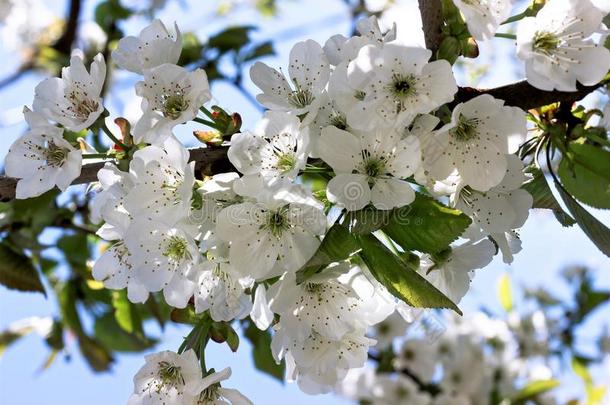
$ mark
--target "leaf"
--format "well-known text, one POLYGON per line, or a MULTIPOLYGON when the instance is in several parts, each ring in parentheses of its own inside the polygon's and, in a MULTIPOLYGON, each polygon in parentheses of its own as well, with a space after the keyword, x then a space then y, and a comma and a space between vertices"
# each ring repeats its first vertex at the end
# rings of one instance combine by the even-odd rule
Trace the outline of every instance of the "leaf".
POLYGON ((602 209, 610 209, 610 153, 600 148, 591 145, 574 143, 569 146, 569 153, 561 160, 558 170, 558 174, 565 189, 577 199, 590 206, 602 209))
POLYGON ((82 354, 85 358, 92 369, 97 372, 105 371, 109 369, 114 359, 107 349, 98 341, 84 334, 79 336, 79 347, 82 354))
POLYGON ((350 232, 353 234, 359 235, 368 234, 378 230, 389 222, 392 212, 391 210, 379 210, 371 206, 368 206, 363 209, 356 211, 349 212, 347 216, 350 232))
POLYGON ((249 33, 257 28, 253 26, 239 26, 228 28, 210 38, 206 47, 213 48, 217 48, 222 53, 224 53, 233 50, 237 51, 250 42, 249 33))
POLYGON ((610 258, 610 229, 600 222, 587 211, 567 192, 563 188, 560 183, 556 183, 560 195, 569 210, 583 231, 598 248, 603 253, 610 258))
POLYGON ((141 336, 143 335, 142 320, 136 306, 128 300, 126 291, 124 290, 112 292, 112 304, 115 310, 114 312, 114 316, 119 326, 126 332, 130 334, 137 334, 141 336))
POLYGON ((67 261, 74 269, 88 273, 86 262, 91 257, 88 244, 86 233, 78 232, 80 233, 68 234, 64 235, 60 238, 58 240, 56 244, 58 249, 62 251, 67 261))
POLYGON ((100 317, 96 318, 94 325, 94 335, 103 345, 114 351, 123 352, 135 352, 142 351, 153 346, 157 342, 155 339, 147 338, 140 334, 128 333, 118 323, 115 315, 111 312, 107 312, 100 317))
POLYGON ((469 217, 457 210, 450 208, 423 194, 417 193, 414 202, 407 206, 392 211, 388 224, 381 229, 405 250, 414 250, 427 253, 438 253, 444 250, 465 231, 472 221, 469 217))
POLYGON ((277 364, 271 353, 271 334, 267 331, 262 331, 257 328, 254 323, 250 323, 243 333, 253 346, 253 350, 252 352, 254 364, 257 369, 277 379, 282 383, 284 382, 285 366, 285 361, 277 364))
POLYGON ((265 56, 273 55, 275 54, 272 41, 267 41, 257 45, 247 52, 242 56, 242 60, 245 62, 251 61, 265 56))
POLYGON ((46 292, 36 269, 29 258, 23 254, 16 252, 5 244, 0 244, 0 283, 10 289, 32 292, 42 292, 46 297, 46 292))
POLYGON ((519 404, 523 404, 539 395, 549 391, 555 388, 560 385, 560 381, 550 379, 548 380, 537 380, 530 382, 523 388, 518 392, 511 403, 515 405, 519 404))
POLYGON ((542 171, 533 165, 527 167, 525 171, 533 175, 533 179, 523 185, 522 188, 529 192, 533 198, 533 208, 546 209, 552 210, 556 218, 561 225, 565 227, 574 225, 576 222, 570 215, 565 212, 554 196, 548 184, 542 171))
POLYGON ((374 277, 387 288, 389 292, 409 305, 420 308, 449 308, 462 315, 460 309, 446 296, 413 269, 388 249, 373 235, 362 235, 356 237, 362 249, 360 255, 374 277))
POLYGON ((360 248, 346 227, 340 224, 335 224, 327 232, 318 249, 305 265, 297 272, 297 283, 301 283, 306 280, 317 272, 331 263, 345 260, 357 252, 360 248))

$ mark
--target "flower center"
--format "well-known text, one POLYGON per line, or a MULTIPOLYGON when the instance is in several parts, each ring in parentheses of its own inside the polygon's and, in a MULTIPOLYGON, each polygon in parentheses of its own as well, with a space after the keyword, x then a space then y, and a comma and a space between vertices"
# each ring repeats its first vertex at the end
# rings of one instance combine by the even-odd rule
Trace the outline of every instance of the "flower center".
POLYGON ((457 125, 450 132, 453 138, 459 141, 463 142, 468 141, 474 139, 478 137, 477 127, 478 119, 474 118, 468 118, 461 114, 460 114, 457 125))
POLYGON ((277 153, 277 161, 275 166, 281 173, 285 173, 291 171, 295 167, 297 159, 293 153, 286 152, 282 153, 277 153))
POLYGON ((368 177, 369 185, 373 183, 375 178, 379 177, 380 175, 384 173, 386 164, 384 157, 380 157, 372 156, 369 151, 363 150, 361 153, 363 160, 362 166, 360 172, 368 177))
POLYGON ((558 47, 560 43, 560 39, 554 34, 550 32, 539 32, 541 31, 535 33, 534 37, 533 50, 547 55, 552 54, 558 47))
POLYGON ((200 393, 197 401, 197 405, 201 405, 214 404, 218 402, 216 402, 220 397, 219 389, 221 385, 217 383, 212 385, 208 387, 200 393))
POLYGON ((300 88, 290 93, 288 100, 290 104, 297 108, 303 108, 308 106, 312 103, 314 98, 312 92, 308 89, 300 88))
POLYGON ((173 119, 178 119, 182 112, 188 109, 189 105, 182 92, 177 91, 173 94, 167 95, 162 96, 163 100, 164 116, 173 119))
POLYGON ((45 160, 49 166, 56 167, 61 167, 64 163, 70 150, 57 146, 53 141, 49 141, 46 149, 44 153, 45 160))
POLYGON ((343 130, 347 129, 347 124, 346 117, 340 113, 334 112, 330 115, 329 122, 329 124, 336 127, 337 128, 343 130))
POLYGON ((365 99, 366 95, 366 93, 365 92, 361 90, 357 90, 354 95, 354 96, 357 100, 362 101, 365 99))
POLYGON ((176 262, 179 262, 191 256, 187 249, 188 243, 186 239, 182 237, 174 235, 169 238, 163 255, 176 262))
POLYGON ((415 81, 413 75, 404 75, 396 73, 392 75, 392 81, 389 88, 395 98, 402 100, 410 96, 415 93, 415 86, 414 88, 415 81))
POLYGON ((276 237, 280 237, 284 231, 290 227, 290 222, 286 214, 288 208, 281 208, 276 211, 269 212, 265 222, 262 226, 263 229, 267 229, 270 233, 276 237))
POLYGON ((158 387, 159 391, 162 387, 177 387, 185 384, 184 378, 183 378, 180 367, 165 361, 162 361, 158 363, 159 368, 158 371, 158 377, 161 381, 161 385, 158 387))
POLYGON ((67 108, 68 112, 72 114, 75 118, 84 120, 88 118, 91 113, 97 111, 99 104, 97 101, 89 99, 86 95, 79 91, 72 91, 66 96, 71 105, 67 108))

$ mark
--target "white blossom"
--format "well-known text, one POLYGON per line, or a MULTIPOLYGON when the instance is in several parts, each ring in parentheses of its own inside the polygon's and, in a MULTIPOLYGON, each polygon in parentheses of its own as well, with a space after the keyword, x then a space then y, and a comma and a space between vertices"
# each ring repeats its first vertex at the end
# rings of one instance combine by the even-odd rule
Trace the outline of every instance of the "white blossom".
POLYGON ((299 118, 288 113, 277 111, 268 111, 254 133, 245 132, 236 134, 232 136, 228 154, 228 158, 238 171, 247 176, 260 176, 268 180, 272 180, 285 178, 294 179, 300 170, 304 168, 308 154, 309 138, 307 128, 301 129, 299 118))
POLYGON ((393 363, 394 367, 399 370, 406 369, 425 382, 430 382, 436 369, 437 359, 435 355, 435 349, 434 345, 427 341, 418 339, 409 339, 403 343, 393 363))
POLYGON ((509 17, 512 7, 512 0, 452 0, 464 16, 470 33, 476 40, 489 40, 493 38, 499 25, 509 17))
POLYGON ((176 33, 175 37, 169 32, 165 26, 159 19, 154 19, 152 23, 143 29, 140 33, 138 37, 132 36, 123 37, 119 41, 117 47, 112 53, 113 60, 122 68, 142 75, 144 70, 156 67, 165 63, 175 64, 178 62, 182 48, 182 37, 176 23, 175 28, 176 33))
POLYGON ((173 128, 177 125, 185 123, 195 118, 199 110, 211 97, 207 76, 204 70, 198 69, 191 72, 182 67, 172 64, 166 63, 144 71, 144 80, 136 83, 136 95, 143 97, 141 109, 144 113, 133 129, 134 138, 137 143, 142 141, 155 144, 161 143, 170 136, 173 128))
POLYGON ((523 19, 518 26, 517 35, 517 56, 524 61, 527 80, 532 85, 543 90, 577 91, 577 81, 584 85, 593 85, 601 81, 610 68, 610 50, 606 49, 600 39, 595 40, 591 35, 600 30, 604 14, 588 0, 549 0, 536 16, 523 19))
POLYGON ((216 224, 216 218, 221 210, 233 204, 239 203, 243 202, 243 198, 235 193, 233 189, 233 183, 239 178, 238 174, 234 172, 217 174, 208 179, 204 180, 203 185, 196 191, 201 195, 202 203, 200 223, 200 227, 202 234, 214 231, 216 224))
POLYGON ((469 290, 471 280, 474 274, 473 270, 482 268, 489 264, 493 258, 496 250, 494 245, 489 239, 485 239, 475 244, 469 242, 453 248, 445 255, 441 255, 434 257, 427 254, 423 255, 420 261, 420 271, 428 281, 455 303, 458 304, 463 297, 469 290))
POLYGON ((231 375, 231 368, 226 368, 218 372, 212 373, 203 378, 202 383, 203 389, 196 399, 186 405, 252 405, 253 403, 236 389, 225 388, 220 385, 220 382, 228 379, 231 375))
MULTIPOLYGON (((381 48, 369 44, 360 50, 356 59, 349 63, 343 87, 334 84, 335 93, 350 95, 349 104, 343 100, 348 125, 365 131, 381 127, 390 127, 409 123, 418 113, 427 113, 452 100, 458 89, 449 63, 445 59, 427 63, 433 53, 425 48, 407 47, 392 41, 381 48)), ((337 68, 332 76, 341 81, 341 67, 337 68)))
POLYGON ((454 108, 451 121, 435 133, 433 139, 428 141, 423 151, 425 163, 431 175, 438 180, 445 179, 456 169, 463 184, 480 191, 487 191, 501 182, 507 170, 507 155, 509 151, 509 138, 514 137, 525 139, 527 129, 525 112, 518 108, 505 106, 503 101, 488 95, 481 95, 469 101, 459 104, 454 108))
POLYGON ((371 203, 378 209, 386 210, 407 205, 414 200, 415 194, 409 183, 404 180, 414 173, 420 164, 419 141, 414 137, 401 138, 396 132, 389 130, 378 130, 373 134, 355 135, 334 127, 326 127, 322 132, 318 146, 320 157, 333 168, 335 175, 328 184, 327 195, 330 201, 345 207, 348 211, 356 211, 371 203))
POLYGON ((145 356, 146 364, 134 375, 134 392, 128 401, 128 405, 181 405, 195 403, 197 396, 206 387, 201 375, 201 371, 197 357, 194 350, 190 349, 181 354, 168 351, 164 351, 145 356))
POLYGON ((291 85, 283 73, 260 62, 255 63, 250 72, 250 76, 253 82, 262 90, 262 94, 257 95, 257 100, 268 109, 273 110, 289 112, 297 116, 306 115, 305 122, 314 118, 319 106, 319 96, 327 85, 330 69, 329 63, 321 46, 313 40, 308 40, 294 45, 290 53, 288 73, 290 77, 291 85))
POLYGON ((374 405, 391 405, 395 404, 426 405, 430 405, 430 398, 429 394, 420 391, 414 382, 409 378, 400 374, 394 376, 386 374, 378 376, 372 389, 373 394, 373 398, 371 402, 374 405))
POLYGON ((24 107, 24 116, 30 128, 28 132, 16 140, 10 147, 5 160, 5 175, 19 179, 15 192, 18 199, 32 198, 40 195, 56 186, 63 191, 80 175, 82 162, 82 153, 63 138, 64 130, 51 124, 39 113, 24 107))
POLYGON ((87 71, 83 62, 83 56, 78 52, 74 52, 71 58, 69 67, 62 68, 61 78, 47 78, 36 86, 33 104, 33 109, 44 114, 48 118, 59 123, 69 130, 76 132, 88 128, 95 123, 104 111, 101 93, 104 84, 106 73, 106 65, 102 54, 97 54, 90 66, 91 70, 87 71))
POLYGON ((258 280, 280 275, 285 271, 293 272, 299 269, 315 252, 320 243, 317 237, 326 231, 326 219, 319 203, 312 202, 313 198, 300 186, 283 183, 278 183, 256 190, 256 201, 247 201, 224 208, 218 215, 216 231, 219 238, 230 243, 229 261, 241 275, 249 275, 258 280))

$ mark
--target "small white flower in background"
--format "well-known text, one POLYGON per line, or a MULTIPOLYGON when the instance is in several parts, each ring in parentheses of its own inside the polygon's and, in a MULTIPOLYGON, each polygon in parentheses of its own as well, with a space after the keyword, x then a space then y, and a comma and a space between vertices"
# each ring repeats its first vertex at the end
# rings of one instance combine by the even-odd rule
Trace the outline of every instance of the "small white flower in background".
POLYGON ((471 405, 471 402, 469 398, 462 395, 455 395, 454 393, 448 394, 444 393, 435 397, 432 403, 434 405, 471 405))
POLYGON ((501 182, 487 192, 483 193, 467 188, 461 188, 451 198, 454 206, 473 218, 473 227, 477 227, 482 230, 476 238, 470 235, 476 235, 476 228, 463 236, 476 240, 489 235, 494 239, 502 253, 506 263, 512 262, 513 258, 512 254, 520 251, 520 242, 513 230, 521 227, 526 221, 533 204, 533 197, 525 190, 520 188, 527 179, 523 171, 524 163, 515 155, 507 155, 507 172, 501 182))
POLYGON ((310 157, 315 158, 319 157, 318 147, 319 139, 321 135, 321 131, 326 127, 331 126, 344 130, 350 130, 347 124, 346 115, 335 101, 329 97, 328 92, 324 91, 320 96, 320 104, 318 112, 315 119, 308 125, 308 129, 310 141, 309 153, 310 157))
POLYGON ((504 106, 504 101, 492 97, 488 95, 481 95, 469 101, 460 104, 453 110, 451 122, 439 129, 427 143, 423 151, 425 163, 429 172, 435 179, 440 180, 448 178, 456 168, 463 185, 468 185, 474 189, 481 191, 486 191, 500 183, 504 177, 507 170, 507 156, 509 152, 509 137, 519 137, 525 141, 527 130, 526 115, 524 111, 515 107, 504 106))
POLYGON ((19 179, 15 192, 18 199, 32 198, 40 195, 56 186, 63 191, 80 175, 82 163, 82 153, 63 138, 63 129, 49 123, 44 116, 25 107, 24 116, 30 128, 28 132, 16 140, 10 147, 5 160, 5 171, 7 176, 19 179))
POLYGON ((488 40, 493 38, 499 25, 509 17, 512 7, 512 0, 453 0, 454 3, 464 16, 470 33, 476 40, 488 40))
POLYGON ((221 371, 210 374, 203 378, 202 383, 203 389, 194 401, 184 403, 187 405, 252 405, 252 402, 237 390, 223 387, 219 383, 227 379, 231 376, 231 368, 226 368, 221 371))
POLYGON ((427 280, 455 303, 458 304, 469 289, 471 280, 474 274, 473 270, 482 268, 489 264, 497 251, 494 245, 489 239, 485 239, 475 244, 471 243, 466 243, 451 249, 451 252, 444 255, 447 257, 432 257, 426 253, 421 258, 419 271, 427 280))
POLYGON ((408 324, 402 315, 398 312, 395 312, 387 318, 374 326, 373 331, 373 337, 377 342, 376 347, 380 349, 384 349, 390 346, 394 339, 405 334, 408 324))
POLYGON ((211 98, 207 76, 204 70, 200 69, 190 72, 183 67, 167 63, 144 71, 144 80, 136 83, 136 95, 143 97, 142 106, 143 115, 133 129, 134 138, 137 143, 142 141, 155 144, 161 143, 170 136, 173 128, 177 125, 185 123, 195 118, 201 106, 208 102, 211 98))
POLYGON ((419 113, 427 113, 454 99, 457 87, 450 65, 447 61, 441 60, 427 63, 433 53, 425 48, 407 47, 394 42, 383 45, 383 49, 372 45, 367 45, 360 50, 357 57, 347 66, 346 88, 341 93, 351 92, 351 105, 346 107, 347 123, 352 127, 363 130, 407 124, 419 113))
POLYGON ((254 133, 245 132, 232 135, 231 144, 228 151, 228 158, 238 171, 247 176, 259 176, 269 180, 273 180, 285 178, 293 180, 305 166, 308 154, 309 139, 307 127, 300 129, 300 121, 297 116, 278 111, 268 111, 262 119, 254 133))
POLYGON ((198 358, 193 350, 190 349, 181 354, 169 351, 165 351, 145 356, 146 364, 134 375, 134 392, 128 401, 128 405, 176 405, 191 404, 205 387, 198 358))
POLYGON ((248 201, 225 208, 218 214, 216 232, 219 238, 230 243, 229 261, 242 276, 249 275, 258 280, 280 275, 285 271, 293 272, 299 269, 316 251, 320 243, 317 236, 325 233, 327 222, 321 204, 316 202, 301 185, 278 182, 273 185, 267 184, 261 189, 252 190, 257 201, 248 201))
POLYGON ((208 310, 212 319, 219 322, 224 321, 228 322, 237 319, 242 319, 249 314, 252 307, 252 302, 249 295, 245 295, 245 289, 251 287, 253 283, 252 279, 248 277, 241 277, 232 267, 228 260, 219 257, 215 257, 211 260, 205 261, 193 269, 197 285, 195 289, 195 309, 196 313, 201 313, 208 310))
POLYGON ((420 391, 416 384, 409 378, 400 374, 393 375, 387 374, 382 374, 377 377, 372 388, 373 398, 370 402, 374 405, 389 405, 398 404, 421 405, 429 405, 431 400, 430 395, 424 392, 420 391))
POLYGON ((416 171, 420 163, 419 141, 413 136, 403 139, 393 130, 379 130, 372 134, 355 135, 334 127, 328 127, 322 130, 322 134, 318 142, 318 150, 321 158, 332 167, 336 175, 328 182, 327 195, 330 201, 341 205, 350 211, 360 210, 371 202, 378 209, 386 210, 407 205, 415 199, 415 193, 409 183, 404 180, 416 171))
POLYGON ((261 62, 255 63, 250 71, 251 80, 262 90, 262 94, 257 95, 257 99, 262 105, 271 110, 289 112, 297 116, 306 115, 305 123, 314 119, 320 104, 319 96, 325 88, 329 79, 330 67, 323 50, 319 44, 312 40, 308 40, 294 45, 290 53, 288 71, 292 85, 288 81, 283 73, 272 68, 261 62))
POLYGON ((189 279, 192 267, 197 264, 200 258, 200 253, 192 237, 182 229, 170 226, 160 221, 144 217, 136 217, 132 222, 124 238, 125 243, 130 253, 135 275, 148 291, 153 292, 162 290, 166 301, 169 305, 179 308, 184 308, 192 295, 196 284, 189 279))
POLYGON ((446 392, 458 392, 465 396, 469 396, 477 391, 484 380, 486 375, 490 370, 485 367, 484 358, 481 347, 475 347, 471 344, 461 344, 459 350, 456 350, 454 357, 450 357, 445 361, 443 371, 443 377, 440 383, 440 387, 446 392))
POLYGON ((44 114, 49 119, 57 122, 71 131, 78 132, 91 126, 100 116, 104 110, 103 101, 101 97, 101 92, 104 84, 106 73, 106 65, 102 54, 96 54, 88 72, 83 63, 83 55, 75 50, 71 58, 69 67, 62 68, 61 78, 47 78, 36 86, 33 104, 33 109, 44 114))
POLYGON ((323 49, 329 61, 333 65, 338 65, 342 62, 348 62, 355 59, 360 49, 366 45, 372 45, 383 46, 384 43, 390 42, 396 39, 396 23, 387 33, 382 33, 376 16, 372 16, 368 18, 361 19, 355 24, 359 35, 348 38, 339 34, 333 36, 326 41, 323 49))
POLYGON ((437 359, 435 355, 435 348, 433 344, 424 340, 409 339, 403 343, 394 360, 393 365, 397 370, 406 369, 425 382, 430 382, 435 372, 437 359))
POLYGON ((523 19, 519 24, 517 32, 517 56, 525 62, 526 78, 531 85, 544 90, 577 91, 577 81, 584 85, 593 85, 601 81, 610 68, 610 50, 605 48, 601 39, 593 39, 592 35, 601 30, 604 14, 588 0, 549 0, 536 16, 523 19))
POLYGON ((171 35, 165 26, 159 19, 154 19, 152 23, 143 29, 140 33, 138 37, 132 36, 123 37, 118 43, 117 47, 112 53, 112 59, 122 68, 142 75, 144 70, 156 67, 165 63, 176 64, 179 60, 182 49, 182 37, 177 25, 175 24, 176 36, 171 35))

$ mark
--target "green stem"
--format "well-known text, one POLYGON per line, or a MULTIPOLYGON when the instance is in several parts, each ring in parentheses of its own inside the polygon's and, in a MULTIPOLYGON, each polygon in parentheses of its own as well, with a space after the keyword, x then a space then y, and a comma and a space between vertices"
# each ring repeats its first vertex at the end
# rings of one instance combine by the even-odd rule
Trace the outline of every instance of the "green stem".
POLYGON ((116 145, 120 146, 123 150, 127 151, 130 148, 113 135, 105 123, 101 127, 104 132, 116 145))
POLYGON ((529 12, 530 12, 529 8, 524 11, 514 16, 512 16, 500 24, 503 25, 518 21, 526 17, 530 16, 529 12))
POLYGON ((82 159, 95 159, 100 158, 104 159, 107 158, 111 158, 105 153, 94 153, 90 154, 84 154, 82 155, 82 159))
POLYGON ((516 40, 516 37, 517 38, 515 34, 505 33, 497 33, 496 32, 495 37, 500 38, 504 38, 509 39, 516 40))
POLYGON ((201 113, 202 112, 208 117, 212 120, 214 120, 213 114, 206 108, 203 106, 201 107, 200 108, 201 113))
POLYGON ((197 117, 196 117, 192 120, 194 121, 201 124, 208 126, 215 129, 218 129, 216 123, 212 121, 210 121, 197 117))
POLYGON ((596 142, 607 147, 610 147, 610 141, 607 139, 605 139, 595 134, 593 134, 587 133, 586 136, 588 138, 591 140, 596 142))

